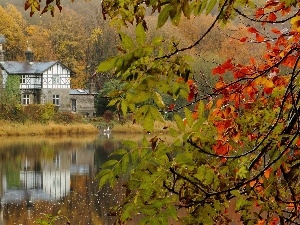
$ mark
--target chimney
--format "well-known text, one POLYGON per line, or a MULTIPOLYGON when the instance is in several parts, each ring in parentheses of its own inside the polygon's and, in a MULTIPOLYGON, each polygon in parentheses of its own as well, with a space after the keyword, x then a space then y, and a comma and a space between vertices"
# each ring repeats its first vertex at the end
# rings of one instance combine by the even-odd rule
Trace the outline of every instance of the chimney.
POLYGON ((32 50, 28 47, 27 46, 27 50, 25 52, 26 62, 30 64, 33 64, 34 60, 33 62, 34 58, 34 54, 32 50))
POLYGON ((4 62, 4 52, 5 52, 3 48, 3 44, 7 43, 6 42, 6 40, 5 36, 0 34, 0 62, 4 62))

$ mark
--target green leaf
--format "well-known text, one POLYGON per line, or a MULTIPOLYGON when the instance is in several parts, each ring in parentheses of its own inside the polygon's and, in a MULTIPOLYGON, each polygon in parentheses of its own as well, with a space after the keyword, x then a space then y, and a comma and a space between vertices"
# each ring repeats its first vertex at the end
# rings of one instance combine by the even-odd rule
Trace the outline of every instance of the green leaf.
POLYGON ((123 156, 122 159, 122 171, 124 174, 127 170, 129 162, 129 158, 130 159, 128 154, 127 154, 123 156))
POLYGON ((125 115, 127 114, 127 110, 128 106, 127 105, 127 101, 123 99, 121 101, 121 106, 122 114, 125 115))
POLYGON ((207 5, 207 1, 209 0, 203 0, 201 1, 197 1, 197 3, 194 8, 194 14, 197 15, 201 14, 206 7, 207 5))
POLYGON ((128 50, 132 50, 135 46, 134 42, 131 37, 126 34, 122 32, 120 32, 119 35, 121 40, 121 44, 123 48, 128 50))
POLYGON ((118 57, 114 57, 110 58, 100 63, 97 69, 97 72, 105 72, 110 70, 116 67, 115 66, 115 65, 118 59, 118 57))
POLYGON ((185 130, 185 126, 183 121, 181 117, 177 114, 175 114, 174 117, 174 119, 176 123, 179 130, 184 131, 185 130))
POLYGON ((137 26, 135 32, 136 30, 136 37, 137 43, 141 45, 145 43, 146 39, 146 33, 142 24, 140 22, 137 26))
POLYGON ((184 0, 182 3, 182 10, 185 17, 190 18, 191 10, 189 3, 189 2, 188 0, 184 0))
POLYGON ((135 149, 138 148, 138 145, 135 141, 125 140, 121 142, 123 143, 122 144, 127 147, 131 149, 135 149))
POLYGON ((190 110, 186 107, 185 106, 184 110, 187 123, 189 127, 192 127, 194 121, 193 116, 190 110))
POLYGON ((157 28, 161 28, 167 21, 169 17, 170 13, 170 10, 174 9, 172 8, 174 7, 170 4, 166 4, 168 5, 164 6, 160 13, 159 12, 157 24, 157 28))
POLYGON ((165 105, 161 96, 159 93, 155 92, 153 97, 154 101, 159 108, 165 108, 165 105))
POLYGON ((106 162, 102 165, 102 168, 105 168, 113 166, 117 164, 118 162, 118 160, 110 160, 106 162))
POLYGON ((217 0, 210 0, 207 6, 206 10, 206 14, 209 14, 215 6, 217 2, 217 0))
POLYGON ((154 39, 153 37, 152 44, 155 46, 159 45, 163 42, 163 38, 161 37, 155 37, 154 39))
POLYGON ((245 165, 243 165, 238 169, 237 173, 237 177, 243 178, 247 178, 247 175, 249 172, 245 165))
POLYGON ((204 117, 205 105, 203 101, 199 101, 198 106, 198 118, 200 119, 204 117))
POLYGON ((123 155, 127 153, 127 150, 123 149, 118 149, 114 151, 110 154, 110 156, 119 155, 123 155))
POLYGON ((240 197, 241 195, 239 190, 233 190, 229 192, 231 193, 231 194, 237 197, 240 197))
POLYGON ((106 184, 104 183, 111 182, 112 176, 113 178, 113 174, 112 170, 105 170, 104 172, 106 173, 101 174, 102 170, 99 175, 100 179, 99 184, 99 188, 101 188, 106 184))
POLYGON ((174 10, 175 13, 173 14, 170 13, 170 15, 171 21, 173 25, 178 26, 181 18, 181 12, 180 8, 177 8, 176 11, 174 10))

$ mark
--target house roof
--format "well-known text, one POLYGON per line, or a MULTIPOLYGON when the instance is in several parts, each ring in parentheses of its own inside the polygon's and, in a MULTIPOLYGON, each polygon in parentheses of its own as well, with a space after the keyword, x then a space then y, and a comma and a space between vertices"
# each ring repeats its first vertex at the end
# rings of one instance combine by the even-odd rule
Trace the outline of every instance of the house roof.
POLYGON ((56 61, 44 62, 36 62, 29 64, 31 63, 26 62, 6 61, 2 62, 0 62, 0 66, 9 74, 19 75, 36 74, 38 75, 43 73, 44 71, 48 69, 52 66, 60 62, 56 61))
POLYGON ((87 89, 71 89, 69 92, 70 95, 85 95, 90 94, 90 91, 87 89))

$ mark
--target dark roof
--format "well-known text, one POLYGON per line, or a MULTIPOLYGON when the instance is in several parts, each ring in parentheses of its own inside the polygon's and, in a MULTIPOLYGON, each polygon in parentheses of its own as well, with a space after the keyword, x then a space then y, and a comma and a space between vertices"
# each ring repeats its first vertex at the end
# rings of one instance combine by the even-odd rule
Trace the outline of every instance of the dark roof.
POLYGON ((1 67, 9 74, 19 75, 34 74, 41 74, 49 68, 54 65, 60 62, 56 61, 44 62, 34 62, 30 64, 31 63, 26 62, 6 61, 2 62, 0 62, 1 67))

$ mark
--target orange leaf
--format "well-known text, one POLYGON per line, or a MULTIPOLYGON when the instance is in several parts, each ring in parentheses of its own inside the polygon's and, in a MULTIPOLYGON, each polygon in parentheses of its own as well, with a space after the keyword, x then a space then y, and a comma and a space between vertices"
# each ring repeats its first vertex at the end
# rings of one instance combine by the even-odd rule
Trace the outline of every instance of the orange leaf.
POLYGON ((269 42, 265 42, 266 44, 266 46, 268 50, 271 49, 271 44, 269 42))
POLYGON ((221 80, 219 81, 215 84, 215 87, 217 90, 223 88, 225 85, 225 83, 221 80))
POLYGON ((264 36, 262 36, 257 33, 256 34, 256 41, 259 42, 263 42, 265 40, 264 36))
POLYGON ((197 119, 198 117, 198 112, 194 112, 192 113, 193 119, 197 119))
POLYGON ((218 99, 216 103, 216 107, 218 108, 222 108, 221 107, 223 104, 224 100, 221 98, 222 99, 218 99))
POLYGON ((266 220, 262 219, 257 221, 257 225, 264 225, 265 223, 265 221, 266 220))
POLYGON ((212 105, 213 105, 213 101, 211 101, 207 103, 205 107, 207 109, 211 109, 212 105))
POLYGON ((271 171, 272 173, 272 168, 268 168, 268 169, 264 171, 264 175, 267 180, 270 176, 271 171))

